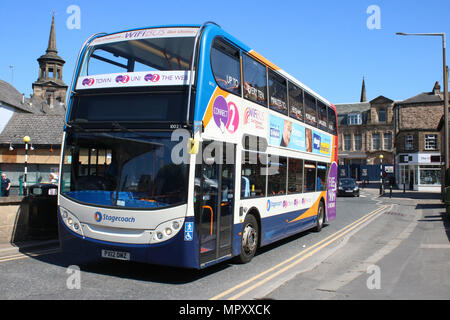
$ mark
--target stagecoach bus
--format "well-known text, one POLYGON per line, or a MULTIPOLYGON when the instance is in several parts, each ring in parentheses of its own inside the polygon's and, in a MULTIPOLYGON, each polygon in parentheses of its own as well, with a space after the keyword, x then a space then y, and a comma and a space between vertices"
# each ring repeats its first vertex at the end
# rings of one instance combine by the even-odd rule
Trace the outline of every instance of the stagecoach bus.
POLYGON ((337 120, 335 106, 211 21, 200 26, 160 26, 91 36, 81 47, 68 98, 61 160, 58 205, 59 233, 62 249, 88 257, 108 258, 199 269, 233 257, 241 263, 250 262, 258 248, 307 229, 321 230, 322 226, 336 216, 337 140, 337 120))

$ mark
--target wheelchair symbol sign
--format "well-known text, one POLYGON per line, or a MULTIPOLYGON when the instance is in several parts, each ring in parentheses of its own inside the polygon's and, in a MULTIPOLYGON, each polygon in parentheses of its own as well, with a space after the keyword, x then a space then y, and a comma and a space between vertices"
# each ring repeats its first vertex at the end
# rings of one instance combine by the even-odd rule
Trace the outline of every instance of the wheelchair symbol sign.
POLYGON ((187 241, 192 241, 193 239, 193 222, 187 222, 185 223, 185 227, 184 240, 187 241))

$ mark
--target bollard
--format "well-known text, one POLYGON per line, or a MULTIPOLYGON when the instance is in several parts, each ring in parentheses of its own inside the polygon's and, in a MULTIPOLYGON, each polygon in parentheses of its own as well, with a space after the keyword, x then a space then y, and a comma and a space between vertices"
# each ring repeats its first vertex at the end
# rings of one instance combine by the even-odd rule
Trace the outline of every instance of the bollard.
POLYGON ((389 197, 392 198, 392 185, 390 185, 390 192, 389 197))

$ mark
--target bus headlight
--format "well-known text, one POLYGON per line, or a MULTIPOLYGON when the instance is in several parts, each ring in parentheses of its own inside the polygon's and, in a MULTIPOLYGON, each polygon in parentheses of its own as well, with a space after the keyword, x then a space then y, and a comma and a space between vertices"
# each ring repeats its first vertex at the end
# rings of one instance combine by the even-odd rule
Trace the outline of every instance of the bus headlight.
POLYGON ((82 236, 84 236, 82 231, 81 224, 77 217, 69 211, 67 209, 60 207, 61 215, 61 217, 65 225, 72 231, 82 236))
POLYGON ((181 230, 181 226, 184 222, 184 218, 180 218, 168 221, 167 221, 159 225, 155 230, 154 235, 150 243, 157 243, 168 240, 169 239, 173 237, 181 230))

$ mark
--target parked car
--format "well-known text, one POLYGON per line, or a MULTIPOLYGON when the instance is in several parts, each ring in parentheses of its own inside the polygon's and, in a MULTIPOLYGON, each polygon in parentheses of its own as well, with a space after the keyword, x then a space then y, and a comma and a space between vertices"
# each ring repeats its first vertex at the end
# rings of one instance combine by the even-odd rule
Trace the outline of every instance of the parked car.
POLYGON ((351 178, 341 178, 338 183, 338 195, 350 195, 359 197, 360 193, 359 188, 355 180, 351 178))

